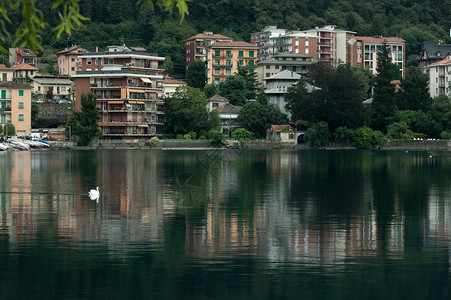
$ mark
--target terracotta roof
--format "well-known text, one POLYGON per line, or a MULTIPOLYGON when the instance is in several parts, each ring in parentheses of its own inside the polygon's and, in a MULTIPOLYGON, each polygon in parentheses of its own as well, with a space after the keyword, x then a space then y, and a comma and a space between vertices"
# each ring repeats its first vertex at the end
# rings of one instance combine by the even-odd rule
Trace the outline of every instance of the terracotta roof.
POLYGON ((186 82, 178 80, 168 76, 164 76, 163 78, 164 78, 163 84, 186 84, 186 82))
POLYGON ((224 97, 219 95, 220 94, 217 94, 207 99, 209 103, 210 102, 229 102, 230 100, 224 97))
POLYGON ((11 82, 0 82, 0 87, 11 88, 29 89, 33 88, 29 85, 22 84, 11 82))
POLYGON ((234 41, 230 42, 218 42, 214 44, 211 46, 212 48, 221 47, 250 47, 255 48, 257 49, 258 47, 252 44, 242 41, 234 41))
POLYGON ((81 47, 85 49, 86 49, 87 52, 92 52, 91 50, 81 45, 77 45, 66 49, 56 53, 59 54, 67 53, 73 50, 77 49, 81 47))
POLYGON ((287 125, 271 125, 271 128, 267 130, 269 131, 267 132, 281 132, 290 131, 294 131, 292 127, 290 125, 286 124, 287 125))
POLYGON ((0 70, 10 70, 12 69, 7 67, 3 64, 0 64, 0 70))
POLYGON ((401 38, 395 37, 374 37, 358 36, 354 36, 355 39, 361 41, 367 42, 382 43, 385 41, 388 43, 403 43, 406 41, 401 38))
POLYGON ((196 39, 215 39, 228 40, 232 40, 234 39, 220 34, 207 34, 201 33, 203 34, 198 34, 187 39, 185 41, 196 39))
POLYGON ((25 63, 23 63, 21 64, 12 66, 11 68, 15 70, 35 70, 35 71, 39 70, 39 69, 35 67, 25 63))
POLYGON ((451 64, 451 60, 450 58, 446 58, 438 62, 428 65, 428 67, 440 65, 444 65, 451 64))

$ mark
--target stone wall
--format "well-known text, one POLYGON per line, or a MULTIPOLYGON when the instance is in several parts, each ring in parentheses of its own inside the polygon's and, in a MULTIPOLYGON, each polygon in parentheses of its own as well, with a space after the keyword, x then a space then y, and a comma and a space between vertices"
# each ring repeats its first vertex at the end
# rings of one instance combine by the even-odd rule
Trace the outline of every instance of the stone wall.
POLYGON ((380 149, 389 150, 443 150, 447 150, 445 151, 451 150, 451 140, 395 140, 385 140, 382 145, 380 149))
POLYGON ((66 123, 68 117, 72 115, 72 105, 70 104, 35 104, 39 106, 39 111, 38 118, 49 119, 57 119, 59 124, 60 123, 66 123))

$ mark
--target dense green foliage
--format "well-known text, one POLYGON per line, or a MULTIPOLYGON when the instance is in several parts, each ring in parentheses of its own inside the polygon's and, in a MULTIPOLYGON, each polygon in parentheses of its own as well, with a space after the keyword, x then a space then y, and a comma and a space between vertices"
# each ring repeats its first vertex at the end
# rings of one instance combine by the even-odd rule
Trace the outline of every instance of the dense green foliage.
POLYGON ((166 129, 167 133, 185 134, 192 132, 208 131, 217 128, 219 125, 220 120, 217 113, 213 112, 209 114, 207 110, 207 100, 205 94, 198 89, 188 86, 182 86, 177 88, 176 92, 172 96, 172 97, 165 100, 166 124, 166 129))
POLYGON ((206 65, 204 61, 193 61, 189 66, 187 72, 187 82, 189 86, 203 90, 207 80, 206 71, 206 65))
POLYGON ((99 117, 99 113, 96 106, 96 96, 90 93, 89 95, 82 94, 81 99, 81 112, 74 112, 72 116, 68 118, 66 125, 66 135, 68 136, 72 135, 72 141, 74 136, 78 144, 84 146, 89 144, 92 139, 96 137, 100 138, 101 136, 97 123, 99 117))
MULTIPOLYGON (((405 0, 357 1, 345 0, 337 1, 289 0, 278 3, 268 0, 238 0, 222 1, 194 0, 188 3, 188 13, 181 23, 180 14, 176 8, 172 14, 163 8, 142 6, 140 1, 118 0, 103 1, 99 0, 79 0, 79 14, 91 20, 83 22, 83 26, 76 31, 72 30, 70 37, 63 31, 60 39, 56 39, 56 34, 52 29, 62 23, 56 10, 51 10, 55 0, 40 0, 35 3, 36 9, 45 13, 44 17, 47 24, 40 36, 44 49, 49 48, 59 51, 70 44, 84 45, 93 49, 97 46, 101 48, 115 44, 125 44, 131 46, 142 46, 168 58, 169 74, 181 78, 185 76, 184 40, 206 30, 232 37, 236 40, 250 41, 250 33, 261 31, 265 26, 275 25, 281 28, 305 30, 329 24, 337 25, 341 29, 353 31, 362 36, 399 36, 406 40, 407 50, 407 64, 416 65, 415 59, 420 51, 423 41, 428 40, 450 42, 447 31, 451 26, 450 16, 451 6, 446 0, 431 1, 405 0)), ((6 30, 13 33, 24 18, 18 10, 9 13, 10 22, 5 22, 6 30)), ((4 34, 2 44, 11 46, 15 38, 4 34)))
POLYGON ((15 135, 15 127, 11 122, 7 122, 3 127, 3 134, 7 136, 11 136, 15 135))
POLYGON ((316 87, 311 93, 307 91, 303 80, 296 86, 290 89, 286 98, 288 104, 287 107, 291 112, 294 120, 301 119, 314 123, 324 121, 329 124, 330 129, 333 130, 341 126, 345 126, 349 128, 355 128, 363 125, 365 117, 364 109, 362 102, 365 97, 365 87, 349 66, 343 64, 337 68, 333 68, 329 64, 320 62, 311 66, 306 78, 310 82, 316 87))

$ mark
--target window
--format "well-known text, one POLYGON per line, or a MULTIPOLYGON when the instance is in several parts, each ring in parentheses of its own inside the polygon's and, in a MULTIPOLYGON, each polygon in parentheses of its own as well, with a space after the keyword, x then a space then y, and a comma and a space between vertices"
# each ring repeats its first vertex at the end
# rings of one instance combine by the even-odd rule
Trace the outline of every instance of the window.
POLYGON ((229 50, 226 51, 226 56, 228 57, 232 57, 231 51, 229 50))
POLYGON ((219 69, 215 69, 215 75, 220 75, 220 70, 219 69))
POLYGON ((75 62, 75 58, 71 58, 71 62, 75 62))
POLYGON ((252 60, 249 61, 249 66, 252 67, 254 67, 254 61, 252 60))
POLYGON ((239 51, 239 52, 238 56, 241 57, 243 57, 243 51, 239 51))
POLYGON ((270 73, 266 73, 266 77, 270 77, 270 73))
POLYGON ((19 96, 24 96, 24 90, 19 90, 19 96))
POLYGON ((231 66, 232 64, 231 65, 231 60, 227 60, 226 63, 227 66, 231 66))
POLYGON ((86 64, 89 65, 93 64, 92 63, 91 59, 87 59, 87 60, 86 64))
POLYGON ((239 60, 239 65, 242 66, 243 66, 243 62, 244 64, 243 60, 239 60))
POLYGON ((254 57, 254 51, 249 51, 249 57, 254 57))
POLYGON ((6 90, 1 90, 1 99, 6 99, 6 90))
POLYGON ((23 121, 24 119, 24 115, 23 114, 19 114, 19 121, 23 121))
POLYGON ((71 67, 71 71, 75 71, 75 67, 71 67))
POLYGON ((217 57, 220 56, 220 51, 219 50, 215 50, 215 55, 213 55, 217 57))
POLYGON ((220 60, 215 60, 215 61, 214 65, 217 66, 221 65, 220 64, 220 60))
POLYGON ((114 59, 108 59, 108 64, 114 64, 114 59))
POLYGON ((279 65, 275 65, 275 69, 279 69, 279 65))
POLYGON ((270 66, 268 65, 266 65, 266 69, 270 69, 270 66))
POLYGON ((61 87, 61 91, 64 92, 66 91, 66 87, 61 87))
POLYGON ((2 81, 7 81, 7 73, 2 73, 2 81))
POLYGON ((19 102, 19 109, 23 109, 24 107, 24 103, 23 102, 19 102))
POLYGON ((215 108, 219 107, 219 103, 212 103, 212 107, 215 108))
POLYGON ((226 69, 226 75, 231 75, 231 70, 230 69, 226 69))

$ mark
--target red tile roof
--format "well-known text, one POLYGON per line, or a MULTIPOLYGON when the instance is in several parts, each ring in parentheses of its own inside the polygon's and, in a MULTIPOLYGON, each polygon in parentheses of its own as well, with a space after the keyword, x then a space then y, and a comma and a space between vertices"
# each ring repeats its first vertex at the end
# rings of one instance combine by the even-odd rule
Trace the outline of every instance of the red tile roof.
POLYGON ((12 66, 11 68, 15 70, 32 70, 36 71, 39 70, 39 69, 35 67, 25 63, 23 63, 21 64, 12 66))
POLYGON ((403 43, 406 41, 401 38, 395 37, 374 37, 358 36, 354 36, 355 39, 361 41, 368 42, 381 43, 385 41, 388 43, 403 43))
POLYGON ((440 61, 429 65, 429 67, 432 66, 438 65, 442 65, 451 64, 451 60, 450 58, 446 58, 440 61))
POLYGON ((289 125, 271 125, 271 128, 267 130, 269 131, 267 132, 279 132, 294 131, 292 127, 289 125))
POLYGON ((246 47, 258 48, 258 47, 252 44, 242 41, 233 41, 231 42, 220 42, 216 43, 211 46, 212 48, 221 47, 233 47, 242 48, 246 47))
POLYGON ((77 45, 66 49, 56 53, 58 54, 56 55, 66 53, 72 52, 71 51, 79 48, 83 48, 86 49, 87 52, 92 52, 91 50, 81 45, 77 45))
POLYGON ((0 64, 0 70, 10 70, 12 69, 7 67, 3 64, 0 64))
POLYGON ((186 40, 186 41, 196 39, 213 39, 228 40, 232 40, 234 39, 220 34, 207 34, 201 33, 203 34, 198 34, 187 39, 186 40))

